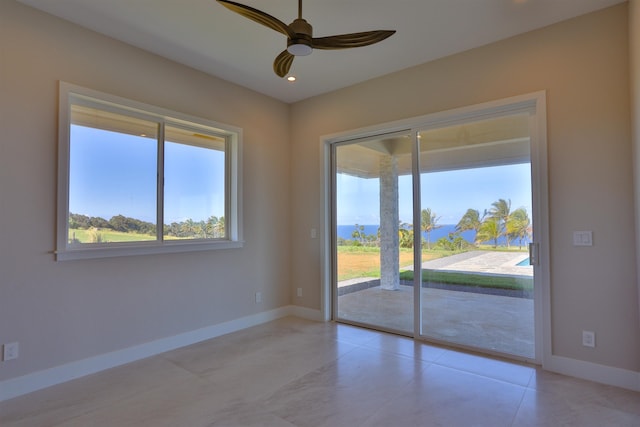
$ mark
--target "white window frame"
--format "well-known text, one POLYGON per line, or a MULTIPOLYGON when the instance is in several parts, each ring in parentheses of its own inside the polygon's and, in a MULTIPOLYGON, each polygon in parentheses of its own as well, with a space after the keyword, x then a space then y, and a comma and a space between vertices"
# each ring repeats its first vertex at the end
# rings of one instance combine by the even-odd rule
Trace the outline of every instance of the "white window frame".
MULTIPOLYGON (((242 219, 242 129, 240 128, 138 102, 60 81, 59 88, 58 182, 57 205, 57 246, 55 251, 56 261, 166 253, 172 253, 239 248, 243 246, 242 219), (75 102, 88 104, 109 110, 184 128, 199 128, 214 132, 225 139, 226 150, 225 175, 226 184, 225 211, 225 222, 227 229, 227 237, 223 239, 205 239, 163 240, 161 230, 163 224, 158 224, 158 240, 148 241, 77 245, 71 245, 68 240, 69 194, 71 105, 75 102)), ((162 220, 162 194, 157 194, 159 216, 162 220)), ((163 191, 160 186, 158 193, 163 191)))

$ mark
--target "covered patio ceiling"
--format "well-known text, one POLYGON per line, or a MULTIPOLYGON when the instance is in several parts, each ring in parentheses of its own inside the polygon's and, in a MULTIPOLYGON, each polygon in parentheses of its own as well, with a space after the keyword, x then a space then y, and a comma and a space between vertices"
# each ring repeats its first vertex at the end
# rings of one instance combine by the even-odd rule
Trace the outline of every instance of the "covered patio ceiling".
MULTIPOLYGON (((529 115, 525 114, 514 115, 430 129, 418 132, 420 143, 420 173, 524 163, 530 161, 529 115)), ((407 175, 411 173, 411 151, 412 143, 411 134, 376 137, 355 143, 340 146, 340 154, 337 159, 337 172, 363 178, 380 178, 380 156, 396 156, 398 160, 398 175, 407 175)))

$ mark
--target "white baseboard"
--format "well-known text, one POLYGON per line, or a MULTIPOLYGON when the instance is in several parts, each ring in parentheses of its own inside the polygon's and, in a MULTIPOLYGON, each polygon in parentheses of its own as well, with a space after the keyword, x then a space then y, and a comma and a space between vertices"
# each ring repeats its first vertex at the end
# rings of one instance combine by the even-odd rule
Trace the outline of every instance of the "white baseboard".
POLYGON ((321 311, 304 307, 296 306, 291 306, 291 315, 294 316, 313 321, 324 322, 324 317, 321 311))
POLYGON ((74 379, 165 352, 247 328, 288 316, 297 316, 312 319, 314 310, 291 306, 286 306, 273 310, 259 313, 161 339, 58 366, 0 382, 0 402, 74 379))
POLYGON ((596 382, 623 388, 636 391, 640 391, 640 372, 633 371, 569 358, 560 356, 550 356, 549 360, 545 361, 543 368, 550 371, 596 382))
MULTIPOLYGON (((277 309, 248 316, 131 347, 73 362, 0 382, 0 402, 74 379, 182 347, 288 316, 294 316, 316 321, 324 321, 321 311, 298 306, 286 306, 277 309)), ((544 369, 554 372, 640 392, 640 372, 632 371, 559 356, 551 356, 544 364, 544 369)))

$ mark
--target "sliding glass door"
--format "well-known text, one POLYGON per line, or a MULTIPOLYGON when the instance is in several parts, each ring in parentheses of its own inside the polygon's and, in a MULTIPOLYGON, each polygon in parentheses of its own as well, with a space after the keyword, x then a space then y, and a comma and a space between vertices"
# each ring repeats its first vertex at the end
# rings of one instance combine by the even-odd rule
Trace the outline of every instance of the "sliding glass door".
POLYGON ((419 133, 421 159, 420 182, 422 255, 429 260, 422 263, 421 298, 421 335, 434 340, 532 359, 535 357, 534 332, 533 266, 529 262, 528 249, 533 237, 529 114, 518 114, 424 130, 419 133))
POLYGON ((340 140, 331 144, 333 318, 340 321, 443 343, 531 360, 537 360, 536 342, 536 301, 541 294, 534 284, 537 258, 530 257, 530 248, 537 248, 534 236, 535 212, 532 159, 533 108, 519 106, 496 113, 466 114, 456 119, 429 120, 395 133, 378 132, 365 137, 340 140))
POLYGON ((338 319, 413 336, 413 289, 402 278, 401 272, 412 266, 414 259, 412 225, 413 206, 412 199, 412 151, 414 142, 408 132, 337 144, 333 147, 335 202, 334 216, 335 264, 335 306, 338 319))

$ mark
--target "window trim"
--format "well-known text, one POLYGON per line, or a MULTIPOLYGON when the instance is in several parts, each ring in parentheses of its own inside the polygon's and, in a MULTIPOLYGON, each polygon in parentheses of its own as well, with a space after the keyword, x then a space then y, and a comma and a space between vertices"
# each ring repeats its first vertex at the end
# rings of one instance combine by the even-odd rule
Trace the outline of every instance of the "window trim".
MULTIPOLYGON (((175 253, 240 248, 244 246, 242 220, 242 128, 188 115, 60 81, 59 86, 58 170, 56 237, 55 257, 57 261, 169 253, 175 253), (85 246, 69 245, 68 240, 70 141, 71 106, 76 100, 120 113, 125 111, 135 117, 157 121, 182 128, 200 128, 214 131, 225 138, 225 189, 227 193, 225 207, 225 224, 228 228, 226 239, 159 240, 151 241, 111 243, 96 246, 90 245, 85 246)), ((156 196, 158 211, 162 211, 163 189, 159 187, 156 196)), ((160 223, 157 236, 161 236, 160 223)), ((161 152, 158 161, 163 161, 161 152)), ((163 220, 162 213, 159 218, 163 220)))

